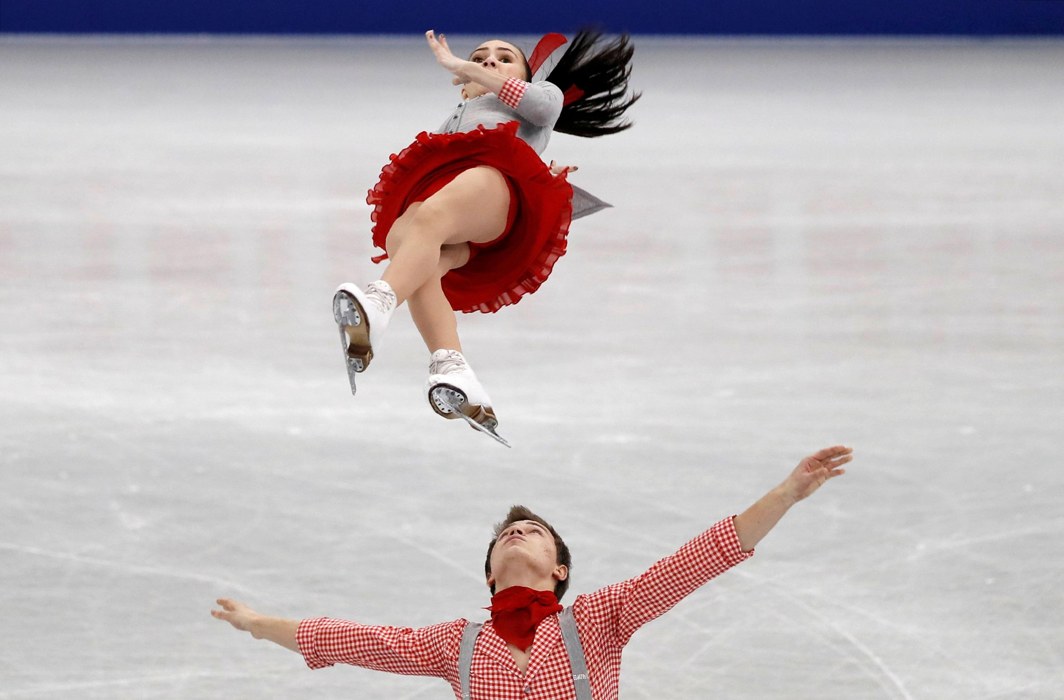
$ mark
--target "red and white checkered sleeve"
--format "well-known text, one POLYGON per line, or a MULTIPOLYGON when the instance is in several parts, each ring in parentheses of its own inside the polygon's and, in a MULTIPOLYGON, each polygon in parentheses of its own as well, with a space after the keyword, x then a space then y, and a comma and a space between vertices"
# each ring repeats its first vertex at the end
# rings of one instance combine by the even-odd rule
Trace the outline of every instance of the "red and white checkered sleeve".
POLYGON ((457 657, 464 620, 415 629, 411 628, 363 625, 355 622, 329 618, 302 619, 297 628, 296 640, 300 651, 310 669, 318 669, 340 663, 399 674, 446 677, 452 664, 449 660, 457 657))
POLYGON ((513 109, 517 108, 530 84, 517 78, 509 77, 498 94, 499 100, 513 109))
POLYGON ((717 549, 723 558, 724 568, 718 573, 722 573, 733 566, 753 556, 755 551, 744 552, 734 523, 734 515, 717 522, 709 531, 710 535, 714 540, 717 549))
POLYGON ((687 543, 675 553, 658 561, 643 574, 586 596, 597 618, 614 620, 612 627, 617 631, 617 642, 623 645, 643 625, 668 611, 684 598, 712 579, 753 555, 753 551, 743 552, 731 516, 720 521, 687 543))
POLYGON ((298 648, 309 668, 318 669, 334 665, 324 660, 323 656, 318 652, 316 640, 318 630, 327 622, 328 618, 303 619, 298 625, 296 637, 298 648))

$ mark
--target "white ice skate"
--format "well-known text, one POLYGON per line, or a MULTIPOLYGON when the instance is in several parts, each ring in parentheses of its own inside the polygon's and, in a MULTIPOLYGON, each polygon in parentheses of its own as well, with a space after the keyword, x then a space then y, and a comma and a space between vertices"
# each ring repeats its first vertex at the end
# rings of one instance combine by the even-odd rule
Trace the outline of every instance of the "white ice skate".
POLYGON ((378 345, 396 305, 396 295, 385 281, 372 282, 364 291, 353 284, 347 283, 340 285, 333 297, 334 317, 338 325, 352 394, 356 393, 356 374, 365 371, 373 357, 374 350, 378 345))
POLYGON ((433 410, 447 419, 463 419, 474 429, 487 434, 500 443, 509 447, 509 443, 496 432, 498 421, 491 406, 490 399, 462 354, 458 351, 441 349, 433 352, 430 363, 430 375, 426 383, 426 395, 433 410))

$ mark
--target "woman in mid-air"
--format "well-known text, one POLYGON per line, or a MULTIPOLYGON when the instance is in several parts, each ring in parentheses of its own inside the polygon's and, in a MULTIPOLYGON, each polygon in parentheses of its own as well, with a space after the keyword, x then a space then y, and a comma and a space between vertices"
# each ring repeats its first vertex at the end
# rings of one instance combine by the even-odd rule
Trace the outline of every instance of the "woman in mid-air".
POLYGON ((356 375, 368 368, 396 306, 405 303, 431 355, 425 393, 431 407, 444 418, 460 418, 497 439, 497 419, 490 399, 463 355, 455 311, 492 313, 537 290, 565 251, 570 221, 609 205, 568 183, 567 174, 577 168, 545 163, 540 157, 554 131, 589 137, 616 133, 632 126, 622 115, 640 96, 627 91, 633 50, 627 34, 606 42, 598 31, 578 32, 544 80, 530 82, 550 54, 567 42, 560 34, 545 35, 528 58, 515 44, 500 40, 484 41, 465 59, 455 57, 443 35, 428 31, 425 37, 438 63, 452 74, 463 100, 435 133, 419 133, 414 142, 388 162, 366 200, 373 206, 373 243, 385 252, 373 260, 389 259, 381 278, 363 287, 348 282, 339 286, 333 302, 353 394, 356 375))

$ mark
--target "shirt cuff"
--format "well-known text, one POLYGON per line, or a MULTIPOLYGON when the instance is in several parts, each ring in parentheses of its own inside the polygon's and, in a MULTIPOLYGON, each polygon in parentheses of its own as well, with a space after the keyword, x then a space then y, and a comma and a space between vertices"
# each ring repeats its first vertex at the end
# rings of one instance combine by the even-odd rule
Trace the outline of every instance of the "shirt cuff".
POLYGON ((327 618, 303 619, 297 627, 296 639, 299 650, 309 668, 314 669, 323 668, 334 665, 322 659, 317 650, 316 638, 319 630, 327 618))
POLYGON ((511 108, 516 109, 527 89, 530 84, 517 78, 509 77, 498 94, 498 99, 511 108))
POLYGON ((718 546, 718 551, 722 554, 729 566, 737 564, 753 556, 754 550, 743 552, 739 537, 735 529, 734 521, 735 515, 723 519, 714 525, 710 531, 711 536, 718 546))

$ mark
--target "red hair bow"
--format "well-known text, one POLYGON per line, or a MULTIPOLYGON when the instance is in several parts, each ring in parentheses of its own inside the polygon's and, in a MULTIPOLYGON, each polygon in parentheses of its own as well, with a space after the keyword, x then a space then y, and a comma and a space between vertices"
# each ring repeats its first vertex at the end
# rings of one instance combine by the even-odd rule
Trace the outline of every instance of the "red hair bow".
MULTIPOLYGON (((561 33, 548 33, 541 38, 533 50, 528 60, 530 75, 534 75, 542 66, 552 53, 568 41, 561 33)), ((578 100, 584 95, 584 91, 574 84, 564 91, 563 102, 566 106, 578 100)))
POLYGON ((544 63, 551 53, 561 46, 567 43, 567 39, 561 33, 548 33, 541 38, 530 55, 528 62, 530 73, 534 75, 544 63))

